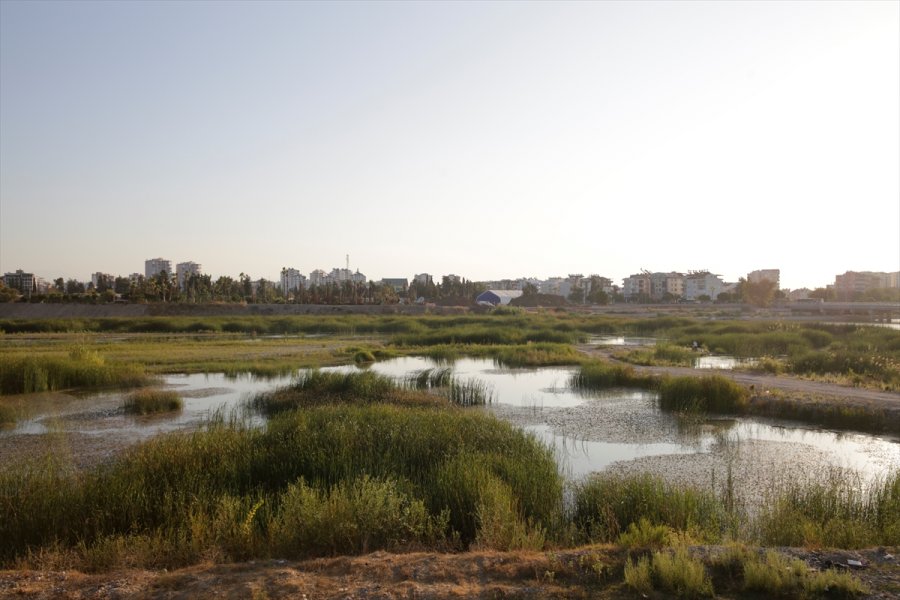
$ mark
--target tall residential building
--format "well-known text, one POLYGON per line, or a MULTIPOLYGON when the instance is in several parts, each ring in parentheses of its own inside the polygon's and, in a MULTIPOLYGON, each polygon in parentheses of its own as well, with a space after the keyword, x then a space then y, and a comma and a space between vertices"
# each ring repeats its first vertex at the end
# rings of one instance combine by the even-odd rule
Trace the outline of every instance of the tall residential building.
POLYGON ((318 286, 325 285, 328 281, 328 276, 325 271, 320 269, 317 269, 310 272, 309 277, 309 286, 318 286))
POLYGON ((726 284, 721 279, 719 275, 709 273, 708 271, 690 271, 685 279, 685 286, 684 299, 691 301, 698 300, 705 296, 712 300, 716 300, 719 294, 725 291, 726 284))
POLYGON ((170 276, 172 273, 171 261, 161 258, 150 259, 145 260, 145 277, 149 279, 156 276, 160 273, 164 271, 170 276))
POLYGON ((862 293, 874 289, 881 289, 896 288, 900 287, 900 272, 857 272, 849 271, 841 275, 836 275, 834 287, 835 293, 838 299, 844 300, 851 299, 857 293, 862 293))
POLYGON ((432 275, 425 273, 420 274, 415 274, 412 281, 417 285, 424 286, 433 283, 433 279, 432 275))
POLYGON ((4 283, 7 287, 17 289, 25 298, 30 298, 32 294, 37 292, 37 281, 34 273, 27 273, 20 269, 12 273, 6 273, 3 277, 4 283))
POLYGON ((290 292, 297 291, 304 288, 307 280, 306 276, 301 273, 296 269, 292 268, 284 268, 281 273, 281 289, 286 294, 290 292))
POLYGON ((684 294, 684 287, 685 277, 683 274, 674 272, 666 273, 659 272, 650 274, 650 295, 653 300, 662 300, 667 298, 667 294, 672 297, 681 298, 684 294))
POLYGON ((202 265, 189 261, 176 264, 176 275, 179 288, 184 289, 185 287, 185 281, 188 275, 202 275, 202 265))
POLYGON ((751 283, 758 283, 764 280, 768 280, 774 283, 776 291, 780 289, 780 269, 765 269, 761 270, 756 270, 747 274, 747 281, 751 283))
POLYGON ((638 297, 649 297, 652 289, 650 273, 645 271, 639 274, 635 274, 623 279, 623 296, 627 299, 632 299, 638 297))

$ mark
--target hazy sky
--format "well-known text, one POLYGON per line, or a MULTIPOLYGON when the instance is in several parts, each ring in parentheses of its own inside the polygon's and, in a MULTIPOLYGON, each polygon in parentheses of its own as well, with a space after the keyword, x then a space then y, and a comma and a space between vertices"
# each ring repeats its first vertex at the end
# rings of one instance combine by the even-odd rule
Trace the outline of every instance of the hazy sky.
POLYGON ((708 269, 732 282, 752 269, 780 267, 783 287, 822 287, 847 270, 900 271, 900 2, 434 2, 272 2, 3 2, 0 6, 0 272, 22 268, 42 276, 88 279, 91 272, 142 273, 145 258, 200 262, 207 273, 275 278, 284 265, 307 271, 344 265, 344 256, 370 278, 454 273, 470 279, 598 273, 618 281, 633 272, 708 269))

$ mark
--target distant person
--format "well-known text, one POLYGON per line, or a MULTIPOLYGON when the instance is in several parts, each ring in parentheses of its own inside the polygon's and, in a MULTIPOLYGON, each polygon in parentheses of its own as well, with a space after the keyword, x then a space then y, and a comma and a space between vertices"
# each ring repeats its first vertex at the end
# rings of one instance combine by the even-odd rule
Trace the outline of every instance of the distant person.
POLYGON ((692 349, 694 352, 698 351, 698 343, 695 339, 692 343, 692 349))

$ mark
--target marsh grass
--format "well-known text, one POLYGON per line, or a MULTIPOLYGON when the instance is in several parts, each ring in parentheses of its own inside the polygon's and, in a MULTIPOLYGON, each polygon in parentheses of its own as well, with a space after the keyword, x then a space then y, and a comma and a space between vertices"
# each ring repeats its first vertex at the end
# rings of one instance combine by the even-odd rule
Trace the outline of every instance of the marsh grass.
POLYGON ((290 385, 279 388, 272 392, 267 392, 256 395, 251 401, 251 405, 262 412, 270 415, 305 407, 320 406, 328 404, 344 404, 348 403, 367 404, 382 402, 397 402, 414 399, 412 395, 406 394, 389 378, 370 371, 341 372, 335 371, 323 371, 316 369, 300 372, 290 385))
MULTIPOLYGON (((594 542, 612 542, 635 525, 641 532, 642 520, 646 521, 643 533, 652 532, 654 526, 664 526, 672 530, 686 532, 693 538, 710 542, 719 540, 730 524, 729 517, 722 502, 710 491, 668 484, 653 476, 644 474, 630 476, 596 475, 573 486, 574 504, 572 517, 573 523, 584 540, 594 542)), ((632 533, 633 538, 642 534, 632 533)))
POLYGON ((825 398, 811 399, 804 397, 798 397, 772 389, 769 393, 754 396, 751 400, 750 410, 753 414, 778 418, 796 420, 827 427, 849 430, 892 433, 900 431, 900 411, 891 411, 868 405, 858 406, 848 405, 842 401, 825 398))
POLYGON ((672 551, 658 551, 649 556, 643 556, 636 561, 628 560, 625 567, 624 578, 627 586, 646 596, 655 589, 677 598, 693 598, 710 597, 714 595, 712 582, 702 561, 690 555, 686 547, 678 546, 672 551))
POLYGON ((0 361, 0 393, 9 394, 40 392, 82 387, 103 387, 114 386, 129 387, 145 384, 148 379, 141 365, 129 363, 108 363, 97 351, 81 346, 74 346, 65 355, 47 356, 25 356, 7 357, 0 361))
POLYGON ((717 375, 701 377, 673 377, 663 378, 659 384, 659 404, 662 409, 677 412, 695 412, 740 413, 747 409, 750 397, 749 390, 725 377, 717 375))
POLYGON ((448 367, 437 367, 424 369, 409 375, 406 380, 406 385, 414 389, 423 390, 448 387, 452 380, 452 368, 448 367))
POLYGON ((759 542, 767 545, 856 548, 900 544, 900 471, 872 483, 865 483, 855 474, 841 470, 833 470, 816 482, 807 484, 787 483, 775 492, 757 521, 759 542))
POLYGON ((574 373, 570 380, 570 385, 576 389, 585 390, 597 390, 615 387, 631 387, 652 388, 657 382, 657 378, 650 375, 642 375, 636 372, 632 367, 625 365, 618 365, 597 361, 593 361, 582 365, 578 372, 574 373))
POLYGON ((487 415, 451 409, 398 407, 376 404, 312 407, 275 417, 261 430, 237 418, 221 419, 195 433, 163 435, 138 445, 112 463, 82 473, 50 462, 15 466, 0 473, 0 496, 4 503, 4 519, 0 520, 0 559, 7 565, 44 547, 77 552, 99 565, 148 560, 142 548, 154 548, 154 565, 185 564, 211 554, 240 561, 250 556, 314 556, 412 546, 439 548, 500 544, 506 547, 543 545, 543 530, 560 519, 562 484, 552 452, 530 435, 487 415))
POLYGON ((699 355, 689 348, 675 345, 668 343, 658 343, 651 349, 641 349, 633 350, 622 355, 622 359, 633 364, 644 365, 687 366, 692 366, 695 358, 699 355))
POLYGON ((131 393, 126 398, 123 404, 123 408, 126 413, 132 414, 145 415, 165 412, 180 411, 183 407, 183 401, 177 392, 170 390, 148 389, 142 389, 131 393))
POLYGON ((479 380, 475 379, 462 380, 455 377, 450 380, 450 383, 446 390, 446 397, 454 404, 465 407, 470 406, 481 406, 492 403, 493 399, 493 393, 490 386, 479 380))
POLYGON ((585 357, 569 344, 540 342, 538 343, 512 344, 511 345, 443 344, 425 347, 413 347, 408 349, 408 353, 427 357, 434 360, 450 362, 463 357, 493 359, 499 366, 509 368, 575 365, 583 363, 585 357))
POLYGON ((2 403, 0 403, 0 428, 15 425, 18 419, 18 412, 13 408, 2 403))
POLYGON ((835 598, 853 598, 869 593, 867 587, 849 573, 840 573, 830 569, 823 571, 813 571, 801 560, 788 558, 773 550, 768 550, 762 557, 757 553, 747 553, 742 565, 743 575, 743 589, 747 591, 758 592, 777 597, 820 597, 824 595, 835 598))

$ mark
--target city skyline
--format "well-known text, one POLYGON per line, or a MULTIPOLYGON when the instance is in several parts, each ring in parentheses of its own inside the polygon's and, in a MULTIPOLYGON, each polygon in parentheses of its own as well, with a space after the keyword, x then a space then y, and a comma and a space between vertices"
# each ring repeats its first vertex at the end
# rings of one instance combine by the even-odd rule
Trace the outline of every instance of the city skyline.
POLYGON ((477 281, 596 272, 617 282, 644 268, 707 269, 732 282, 758 268, 779 268, 784 289, 824 287, 843 271, 900 271, 900 4, 883 2, 325 3, 237 2, 174 3, 0 2, 0 273, 22 269, 49 277, 83 279, 89 272, 135 273, 150 255, 200 262, 208 274, 276 278, 282 266, 308 271, 345 263, 375 279, 423 272, 457 273, 477 281))
MULTIPOLYGON (((207 273, 200 264, 188 260, 179 262, 161 257, 144 260, 144 273, 137 271, 126 272, 92 271, 88 278, 60 276, 65 280, 72 280, 83 283, 89 280, 95 283, 95 277, 102 275, 111 278, 155 277, 160 271, 166 271, 169 277, 177 280, 181 287, 183 275, 171 265, 176 264, 178 268, 200 275, 207 275, 214 281, 221 277, 236 279, 245 274, 254 281, 265 280, 279 286, 286 272, 292 277, 301 276, 303 288, 315 284, 315 280, 322 278, 330 282, 359 275, 363 281, 376 282, 392 281, 398 278, 411 281, 420 277, 426 277, 438 284, 445 276, 455 280, 462 280, 490 284, 502 282, 534 282, 547 283, 557 280, 598 277, 608 280, 616 288, 627 289, 630 279, 660 275, 688 278, 693 274, 710 274, 728 286, 742 280, 757 282, 761 279, 768 279, 774 282, 777 290, 793 291, 834 288, 841 280, 853 275, 889 275, 895 279, 886 287, 897 287, 900 271, 874 271, 870 269, 849 270, 842 273, 835 273, 831 280, 820 285, 792 288, 781 285, 782 277, 781 270, 777 268, 755 269, 732 279, 707 269, 668 270, 660 269, 642 269, 633 271, 623 278, 608 277, 603 271, 594 270, 573 274, 572 269, 564 273, 537 275, 510 275, 489 279, 472 278, 460 273, 442 273, 419 270, 412 274, 395 273, 390 276, 370 276, 359 269, 349 269, 349 254, 344 265, 333 267, 327 270, 317 267, 309 270, 297 269, 295 265, 284 265, 276 276, 246 273, 207 273), (167 263, 170 269, 164 269, 167 263)), ((24 269, 15 269, 34 275, 48 284, 59 277, 49 276, 24 269)))

